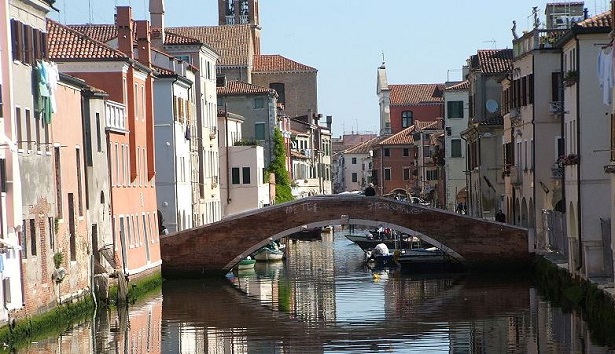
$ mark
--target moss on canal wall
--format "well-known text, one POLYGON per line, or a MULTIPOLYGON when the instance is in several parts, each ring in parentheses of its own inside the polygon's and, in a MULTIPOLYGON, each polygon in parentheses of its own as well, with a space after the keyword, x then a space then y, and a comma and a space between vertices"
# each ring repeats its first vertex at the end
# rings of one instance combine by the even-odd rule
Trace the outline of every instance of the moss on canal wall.
POLYGON ((539 291, 557 306, 561 307, 565 311, 579 311, 587 323, 593 338, 596 342, 611 347, 615 346, 615 310, 615 301, 612 296, 601 289, 595 284, 587 280, 578 277, 574 277, 566 270, 541 257, 535 257, 533 276, 539 291))
MULTIPOLYGON (((90 294, 86 297, 74 302, 60 305, 52 310, 45 313, 17 320, 12 328, 8 324, 0 328, 0 353, 10 352, 14 349, 25 348, 35 341, 59 335, 72 327, 76 324, 84 321, 93 316, 96 305, 90 294)), ((138 299, 146 296, 160 289, 163 280, 159 270, 149 275, 134 280, 129 283, 128 302, 133 303, 138 299)), ((112 286, 109 290, 109 299, 115 299, 108 304, 99 303, 98 305, 102 307, 113 306, 116 304, 117 286, 112 286)))
POLYGON ((0 341, 3 345, 2 352, 9 352, 13 349, 24 348, 34 341, 58 335, 71 328, 75 324, 83 321, 93 315, 95 306, 92 298, 90 296, 76 302, 61 305, 50 311, 42 314, 21 319, 14 322, 14 326, 5 325, 0 330, 0 341))

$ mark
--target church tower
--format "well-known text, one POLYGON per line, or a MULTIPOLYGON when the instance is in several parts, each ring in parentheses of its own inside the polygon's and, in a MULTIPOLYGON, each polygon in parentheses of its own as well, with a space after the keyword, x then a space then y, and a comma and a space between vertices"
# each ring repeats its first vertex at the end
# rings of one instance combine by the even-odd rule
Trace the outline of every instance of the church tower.
POLYGON ((387 135, 391 134, 390 102, 390 91, 387 78, 386 69, 384 60, 382 64, 378 69, 377 74, 377 95, 379 100, 380 114, 380 135, 387 135))
POLYGON ((249 24, 259 26, 259 15, 258 0, 218 0, 219 16, 219 25, 226 25, 249 24))

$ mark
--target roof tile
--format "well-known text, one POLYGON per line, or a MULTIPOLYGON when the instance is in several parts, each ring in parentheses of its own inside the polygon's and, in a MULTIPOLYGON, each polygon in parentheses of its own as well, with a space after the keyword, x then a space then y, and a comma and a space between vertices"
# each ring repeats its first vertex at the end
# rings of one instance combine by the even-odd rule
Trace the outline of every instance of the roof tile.
POLYGON ((128 57, 123 53, 114 49, 103 43, 50 19, 47 19, 48 47, 48 57, 53 60, 72 60, 95 59, 125 59, 128 57))
POLYGON ((274 94, 277 92, 272 89, 260 86, 238 81, 228 81, 224 87, 217 87, 217 91, 218 95, 230 96, 233 95, 256 94, 274 94))
POLYGON ((491 50, 478 50, 477 57, 478 63, 477 63, 483 73, 489 73, 493 74, 506 72, 509 70, 512 63, 513 55, 513 49, 493 49, 491 50))
POLYGON ((315 68, 299 63, 279 55, 255 55, 253 62, 253 73, 289 72, 317 72, 315 68))
POLYGON ((390 93, 390 99, 391 105, 406 105, 429 104, 441 104, 443 100, 442 94, 445 87, 445 84, 405 84, 401 85, 389 85, 390 93))
POLYGON ((602 13, 584 20, 576 24, 579 26, 586 28, 595 28, 612 27, 612 16, 611 11, 607 11, 602 13))

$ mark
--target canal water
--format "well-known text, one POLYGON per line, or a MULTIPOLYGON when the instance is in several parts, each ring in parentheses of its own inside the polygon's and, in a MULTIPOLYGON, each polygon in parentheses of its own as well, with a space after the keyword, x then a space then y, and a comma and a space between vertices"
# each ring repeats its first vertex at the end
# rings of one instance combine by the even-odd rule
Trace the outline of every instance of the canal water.
POLYGON ((287 260, 276 263, 257 263, 253 270, 229 274, 227 279, 200 281, 165 281, 161 291, 135 304, 125 311, 99 311, 93 319, 68 330, 60 335, 35 342, 19 353, 288 353, 600 353, 613 353, 593 338, 586 323, 577 314, 564 312, 541 297, 526 275, 510 276, 494 276, 459 274, 400 274, 393 270, 371 269, 363 265, 363 252, 337 231, 323 236, 323 241, 300 241, 287 243, 287 260))

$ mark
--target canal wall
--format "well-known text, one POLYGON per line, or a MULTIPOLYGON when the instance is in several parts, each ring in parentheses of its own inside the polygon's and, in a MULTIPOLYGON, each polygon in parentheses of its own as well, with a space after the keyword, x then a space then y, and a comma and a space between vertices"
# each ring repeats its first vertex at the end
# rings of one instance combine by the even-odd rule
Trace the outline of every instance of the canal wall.
POLYGON ((565 311, 574 311, 582 313, 594 337, 601 343, 610 347, 615 347, 615 301, 615 297, 613 293, 614 288, 609 288, 592 281, 570 273, 564 264, 554 257, 547 254, 536 256, 533 266, 533 273, 534 281, 540 293, 565 311))
MULTIPOLYGON (((92 317, 97 306, 105 307, 116 306, 118 290, 117 281, 110 285, 108 301, 95 300, 90 292, 80 298, 63 304, 59 304, 54 308, 46 312, 22 317, 14 317, 8 322, 3 323, 0 327, 0 346, 5 346, 0 351, 22 348, 37 340, 60 334, 73 325, 92 317)), ((161 276, 160 268, 158 267, 136 277, 130 278, 128 284, 127 303, 134 303, 137 299, 145 297, 152 292, 160 288, 163 280, 161 276)))

